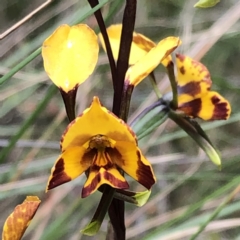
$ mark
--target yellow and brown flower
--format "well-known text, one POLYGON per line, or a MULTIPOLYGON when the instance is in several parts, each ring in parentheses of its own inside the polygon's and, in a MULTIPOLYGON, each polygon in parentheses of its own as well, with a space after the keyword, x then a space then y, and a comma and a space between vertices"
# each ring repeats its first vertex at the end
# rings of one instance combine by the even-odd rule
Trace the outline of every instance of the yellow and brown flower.
POLYGON ((204 120, 222 120, 226 119, 230 116, 231 108, 229 102, 218 93, 210 90, 212 83, 209 71, 204 65, 186 56, 180 54, 176 54, 177 75, 178 97, 178 109, 182 111, 187 115, 193 117, 198 117, 204 120))
POLYGON ((47 190, 54 188, 66 182, 73 180, 84 172, 87 172, 87 178, 82 191, 82 197, 86 197, 97 190, 102 184, 107 184, 114 188, 121 189, 125 189, 129 187, 127 182, 121 173, 121 169, 149 190, 155 182, 155 177, 151 165, 143 155, 137 145, 137 140, 135 135, 128 125, 118 118, 104 107, 100 103, 98 98, 94 96, 91 106, 87 109, 69 125, 62 137, 61 144, 62 153, 57 160, 52 170, 48 183, 47 190))
MULTIPOLYGON (((230 116, 231 108, 229 102, 218 93, 210 90, 212 83, 209 72, 204 65, 186 56, 180 54, 176 54, 176 60, 177 76, 176 76, 178 91, 178 109, 193 118, 198 117, 205 120, 219 120, 226 119, 230 116)), ((126 74, 125 81, 126 81, 135 86, 139 83, 157 67, 161 63, 167 68, 169 64, 173 64, 171 54, 181 43, 180 39, 176 37, 168 37, 156 44, 153 41, 141 34, 134 32, 132 42, 129 62, 130 66, 126 74)), ((123 26, 120 24, 110 26, 107 30, 115 60, 117 59, 120 45, 120 39, 122 27, 123 26)), ((101 34, 98 34, 104 50, 105 46, 101 34)))
MULTIPOLYGON (((143 35, 135 32, 133 32, 133 38, 131 46, 130 56, 129 61, 129 65, 131 65, 126 72, 125 81, 132 85, 136 86, 146 77, 161 63, 165 63, 170 58, 170 54, 181 44, 181 40, 177 37, 168 37, 162 40, 157 44, 156 44, 151 40, 143 35)), ((107 30, 113 54, 115 60, 117 60, 120 46, 120 39, 122 28, 122 24, 120 24, 110 26, 107 30)), ((104 49, 105 49, 105 45, 101 34, 99 34, 99 38, 104 49)))

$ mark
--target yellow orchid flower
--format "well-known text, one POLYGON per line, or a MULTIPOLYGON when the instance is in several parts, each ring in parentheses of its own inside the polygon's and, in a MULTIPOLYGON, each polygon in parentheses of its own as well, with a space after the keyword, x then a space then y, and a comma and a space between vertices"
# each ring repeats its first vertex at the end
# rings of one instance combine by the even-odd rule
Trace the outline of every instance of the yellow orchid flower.
POLYGON ((97 41, 97 37, 93 30, 84 24, 79 24, 71 27, 65 24, 57 28, 54 33, 43 42, 42 53, 45 71, 46 71, 50 79, 62 90, 67 93, 75 88, 80 84, 84 82, 92 73, 96 65, 98 57, 99 46, 97 41))
MULTIPOLYGON (((168 37, 164 39, 157 44, 152 41, 143 35, 135 32, 134 31, 130 54, 129 63, 131 65, 128 70, 125 77, 125 81, 130 82, 128 83, 135 86, 138 84, 148 75, 161 63, 167 64, 167 62, 171 60, 170 54, 181 44, 181 40, 177 37, 168 37)), ((107 31, 113 53, 114 59, 117 60, 120 46, 120 39, 122 27, 121 23, 116 25, 113 25, 108 28, 107 27, 107 31)), ((99 33, 99 38, 104 50, 106 50, 102 35, 99 33)))
MULTIPOLYGON (((198 117, 207 120, 217 120, 226 119, 230 116, 231 108, 229 102, 218 93, 210 90, 212 83, 209 72, 205 66, 198 62, 184 55, 176 54, 176 60, 177 74, 176 78, 178 91, 178 109, 182 111, 187 115, 191 117, 198 117)), ((129 64, 131 65, 126 74, 125 81, 129 81, 129 83, 135 86, 139 83, 157 67, 160 63, 167 67, 172 61, 171 54, 181 43, 180 39, 175 37, 169 37, 162 40, 157 45, 152 41, 143 35, 138 33, 134 32, 131 48, 129 64)), ((120 37, 122 28, 121 24, 111 26, 107 29, 113 53, 115 59, 117 60, 120 43, 120 37)), ((101 34, 98 34, 104 50, 105 46, 101 34)))
POLYGON ((61 147, 62 153, 57 160, 51 172, 48 183, 47 190, 54 188, 66 182, 73 180, 84 172, 87 172, 87 178, 82 191, 82 197, 86 197, 96 191, 102 184, 107 184, 114 188, 121 189, 125 189, 129 187, 127 182, 120 172, 121 169, 149 190, 155 182, 155 177, 151 165, 143 155, 137 145, 136 136, 127 124, 113 114, 104 107, 102 107, 98 98, 94 97, 91 106, 87 109, 72 122, 69 125, 61 140, 61 147))
POLYGON ((212 83, 209 71, 204 65, 186 56, 180 54, 176 54, 177 75, 178 97, 178 109, 182 111, 187 115, 193 117, 198 117, 204 120, 221 120, 228 119, 230 115, 231 109, 229 102, 218 93, 210 90, 212 83))
POLYGON ((24 201, 23 203, 17 206, 16 207, 13 212, 9 216, 5 222, 3 229, 2 236, 2 240, 20 240, 29 225, 31 220, 34 216, 41 202, 38 197, 34 196, 28 196, 24 201))
MULTIPOLYGON (((154 42, 143 35, 135 32, 133 34, 133 38, 131 48, 129 62, 130 66, 134 64, 140 59, 148 52, 154 47, 157 45, 154 42)), ((122 28, 122 24, 115 24, 107 28, 107 31, 111 46, 113 54, 114 59, 117 60, 120 46, 120 40, 122 28)), ((101 33, 100 32, 99 37, 99 38, 104 50, 106 51, 106 49, 104 41, 101 33)))

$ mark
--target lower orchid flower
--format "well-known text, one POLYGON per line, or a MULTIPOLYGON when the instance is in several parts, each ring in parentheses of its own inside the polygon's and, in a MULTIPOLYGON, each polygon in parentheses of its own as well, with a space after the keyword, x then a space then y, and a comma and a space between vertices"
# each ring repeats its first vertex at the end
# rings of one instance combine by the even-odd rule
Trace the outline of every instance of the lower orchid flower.
POLYGON ((137 140, 135 135, 128 125, 104 107, 102 107, 98 98, 94 97, 92 105, 73 121, 69 125, 62 137, 61 144, 62 153, 57 160, 52 170, 48 183, 47 190, 49 190, 72 180, 86 172, 87 178, 82 191, 82 197, 86 197, 96 191, 101 185, 106 184, 117 189, 128 189, 129 185, 121 173, 122 170, 148 189, 155 183, 155 177, 151 166, 147 159, 142 154, 137 145, 137 140))

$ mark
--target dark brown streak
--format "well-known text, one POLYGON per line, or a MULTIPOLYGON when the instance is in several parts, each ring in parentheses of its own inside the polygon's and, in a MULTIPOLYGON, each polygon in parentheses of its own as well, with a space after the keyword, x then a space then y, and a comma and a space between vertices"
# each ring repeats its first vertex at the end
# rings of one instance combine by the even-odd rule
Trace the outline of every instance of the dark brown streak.
MULTIPOLYGON (((118 80, 117 70, 113 56, 113 55, 107 32, 106 29, 106 28, 101 12, 100 8, 99 10, 98 10, 94 13, 99 26, 101 32, 104 40, 109 61, 112 77, 114 91, 116 91, 116 88, 118 80)), ((92 8, 93 8, 99 4, 99 1, 97 0, 88 0, 88 1, 92 8)))
POLYGON ((113 113, 114 113, 118 116, 119 116, 121 101, 123 87, 125 75, 129 65, 129 59, 132 40, 135 23, 136 12, 137 2, 136 0, 127 0, 122 23, 122 29, 120 45, 119 53, 117 63, 117 71, 118 81, 116 87, 116 91, 114 92, 113 109, 113 113))
MULTIPOLYGON (((113 108, 113 113, 119 117, 122 118, 120 115, 120 111, 122 99, 122 95, 125 75, 128 68, 130 52, 133 35, 134 28, 135 24, 136 13, 137 1, 135 0, 126 0, 126 6, 124 12, 122 24, 122 30, 121 37, 120 46, 117 64, 117 71, 118 81, 116 86, 116 90, 114 91, 113 108)), ((118 240, 126 240, 125 216, 124 218, 125 211, 124 202, 117 199, 113 199, 108 211, 111 222, 113 226, 114 232, 114 238, 118 240)))

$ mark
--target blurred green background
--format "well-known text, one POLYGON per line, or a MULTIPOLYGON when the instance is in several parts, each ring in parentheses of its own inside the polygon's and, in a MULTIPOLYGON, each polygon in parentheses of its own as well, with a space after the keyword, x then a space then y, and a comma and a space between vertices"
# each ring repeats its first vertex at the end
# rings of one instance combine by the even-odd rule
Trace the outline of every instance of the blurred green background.
MULTIPOLYGON (((192 8, 196 1, 154 0, 138 0, 138 5, 135 31, 147 36, 156 42, 169 35, 180 36, 183 43, 177 51, 199 60, 209 68, 213 82, 212 89, 219 92, 231 102, 232 114, 228 121, 208 122, 198 121, 205 130, 221 154, 223 166, 221 172, 208 160, 205 155, 190 138, 185 135, 173 122, 167 121, 151 135, 140 141, 139 145, 153 165, 158 181, 147 204, 140 208, 126 203, 127 239, 162 239, 166 240, 189 239, 223 201, 240 183, 240 147, 239 128, 240 110, 239 106, 240 96, 240 69, 239 65, 240 55, 240 1, 234 0, 222 1, 213 8, 205 9, 192 8)), ((85 199, 80 199, 82 182, 86 180, 84 175, 45 194, 45 189, 50 170, 60 151, 59 146, 60 138, 68 123, 60 93, 52 85, 43 69, 42 57, 39 55, 13 76, 2 83, 0 89, 0 226, 3 226, 5 220, 17 204, 21 203, 27 194, 41 197, 42 203, 23 239, 50 240, 105 239, 108 217, 104 222, 99 233, 94 237, 81 236, 80 231, 90 220, 101 196, 98 192, 85 199)), ((87 0, 54 1, 6 37, 0 41, 0 75, 5 75, 41 46, 42 42, 62 23, 72 24, 80 21, 85 16, 84 22, 97 30, 97 25, 94 16, 89 14, 90 9, 87 0)), ((103 104, 111 109, 113 91, 107 56, 101 49, 97 67, 93 74, 79 89, 77 97, 77 113, 80 114, 90 103, 94 95, 99 96, 103 104)), ((240 194, 236 193, 233 199, 226 204, 218 216, 210 222, 198 239, 240 239, 240 194)), ((10 0, 1 0, 0 13, 0 32, 2 33, 43 3, 43 0, 10 0)), ((144 80, 133 92, 129 122, 142 110, 157 99, 153 92, 149 80, 144 80)), ((123 0, 106 1, 102 11, 108 25, 121 22, 124 4, 123 0)), ((164 70, 161 66, 155 70, 160 92, 165 93, 171 89, 164 70)), ((143 190, 139 185, 128 178, 133 190, 143 190)))

